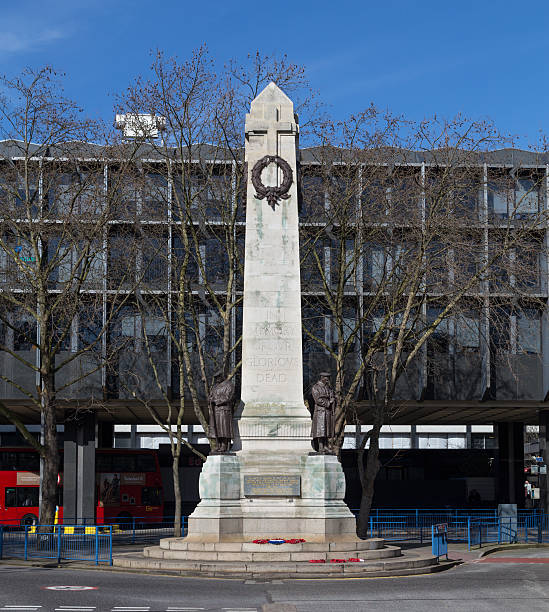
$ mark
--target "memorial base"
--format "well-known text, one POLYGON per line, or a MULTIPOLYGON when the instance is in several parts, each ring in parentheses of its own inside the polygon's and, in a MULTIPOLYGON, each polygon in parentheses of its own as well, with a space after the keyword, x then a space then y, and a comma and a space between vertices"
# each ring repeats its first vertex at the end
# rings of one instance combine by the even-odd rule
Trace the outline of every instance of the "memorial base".
POLYGON ((330 455, 268 455, 264 453, 248 453, 243 456, 223 455, 208 456, 200 478, 200 489, 201 501, 189 519, 187 540, 195 542, 250 542, 255 539, 280 537, 285 539, 300 538, 313 542, 356 541, 355 518, 343 501, 345 490, 345 481, 342 469, 337 457, 330 455))

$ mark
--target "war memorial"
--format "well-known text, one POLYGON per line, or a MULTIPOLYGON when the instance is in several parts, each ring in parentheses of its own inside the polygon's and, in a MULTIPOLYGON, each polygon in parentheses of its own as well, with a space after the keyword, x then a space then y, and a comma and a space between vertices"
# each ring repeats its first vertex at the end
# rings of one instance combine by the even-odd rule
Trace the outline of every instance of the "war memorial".
POLYGON ((233 384, 218 377, 210 395, 210 424, 218 443, 218 450, 210 454, 201 472, 199 488, 201 500, 188 521, 188 532, 185 538, 166 538, 157 547, 145 548, 143 555, 119 554, 113 563, 119 566, 215 576, 276 575, 307 577, 425 573, 437 567, 435 557, 402 554, 400 547, 386 545, 382 539, 359 540, 356 535, 355 518, 344 502, 345 478, 337 457, 331 452, 330 437, 333 433, 333 398, 328 373, 323 373, 312 394, 315 402, 313 420, 304 402, 302 374, 301 295, 299 256, 297 165, 299 128, 292 101, 273 82, 268 85, 252 103, 246 119, 246 161, 248 170, 245 251, 241 398, 235 400, 233 384), (268 542, 278 538, 284 543, 268 542))

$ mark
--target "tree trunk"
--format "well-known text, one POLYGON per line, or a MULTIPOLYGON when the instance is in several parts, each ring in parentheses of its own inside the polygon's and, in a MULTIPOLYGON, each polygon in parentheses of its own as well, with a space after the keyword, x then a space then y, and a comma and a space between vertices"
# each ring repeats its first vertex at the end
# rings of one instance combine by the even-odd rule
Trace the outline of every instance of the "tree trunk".
POLYGON ((40 514, 39 521, 41 525, 53 525, 54 523, 57 500, 57 483, 59 471, 59 456, 57 440, 57 426, 54 405, 48 398, 46 393, 45 403, 43 407, 43 432, 44 440, 42 456, 42 476, 40 485, 41 497, 40 514))
POLYGON ((172 466, 172 471, 174 491, 175 506, 174 515, 174 537, 182 537, 182 508, 181 493, 179 475, 179 447, 180 443, 178 440, 177 445, 177 449, 173 455, 172 466))
POLYGON ((368 531, 370 514, 374 493, 374 483, 380 467, 379 456, 379 437, 381 425, 375 425, 370 435, 370 446, 368 451, 366 469, 363 468, 363 460, 364 450, 358 453, 359 471, 362 491, 360 508, 357 523, 357 536, 362 539, 367 539, 369 536, 368 531))

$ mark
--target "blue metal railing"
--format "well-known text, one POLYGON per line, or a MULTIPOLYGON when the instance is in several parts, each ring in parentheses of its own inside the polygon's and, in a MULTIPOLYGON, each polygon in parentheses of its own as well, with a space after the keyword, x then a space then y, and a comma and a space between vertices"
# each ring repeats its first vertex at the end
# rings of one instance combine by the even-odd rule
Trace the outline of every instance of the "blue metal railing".
POLYGON ((518 530, 520 539, 526 542, 546 543, 549 542, 549 516, 547 515, 536 514, 525 518, 522 522, 520 520, 518 530))
MULTIPOLYGON (((490 543, 513 542, 549 542, 549 516, 540 514, 536 511, 519 511, 517 518, 507 517, 498 519, 493 510, 483 511, 476 509, 449 510, 425 509, 401 510, 399 515, 394 509, 385 514, 385 510, 373 510, 369 519, 368 537, 377 537, 394 542, 411 542, 423 544, 432 539, 433 525, 446 524, 446 541, 451 542, 467 542, 469 548, 490 543)), ((16 556, 26 558, 41 558, 91 561, 98 564, 112 558, 112 545, 140 545, 157 543, 161 538, 174 536, 174 518, 169 517, 153 522, 149 517, 127 517, 122 520, 112 519, 113 523, 109 525, 54 525, 48 528, 24 527, 13 523, 0 525, 0 556, 16 556), (106 529, 110 535, 106 539, 106 529)), ((182 534, 186 536, 188 517, 182 516, 182 534)))
POLYGON ((513 517, 504 517, 493 520, 480 521, 472 519, 468 520, 468 550, 475 546, 481 547, 486 544, 516 543, 520 540, 526 541, 524 528, 520 526, 519 521, 513 517))
POLYGON ((438 558, 444 554, 448 560, 448 524, 440 524, 438 525, 432 525, 431 530, 432 554, 438 558))
MULTIPOLYGON (((415 521, 406 520, 407 517, 393 517, 397 520, 389 520, 381 518, 375 521, 374 517, 370 517, 369 528, 369 537, 377 537, 382 538, 388 541, 403 542, 415 542, 422 544, 430 540, 432 533, 432 525, 441 524, 430 519, 424 520, 420 517, 417 522, 415 521)), ((447 521, 447 539, 454 542, 467 541, 467 517, 456 521, 447 521)))
MULTIPOLYGON (((447 524, 447 541, 452 542, 467 542, 469 547, 489 543, 515 542, 519 541, 530 542, 549 542, 549 516, 539 514, 538 510, 520 510, 516 518, 510 517, 498 518, 497 510, 467 509, 452 509, 448 510, 432 509, 405 509, 398 512, 394 509, 375 509, 370 513, 368 533, 368 537, 378 537, 395 542, 412 542, 423 544, 432 537, 432 525, 447 524)), ((358 516, 358 510, 352 511, 358 516)))
MULTIPOLYGON (((115 545, 148 544, 153 544, 158 543, 160 539, 167 537, 173 537, 175 532, 174 527, 174 517, 166 517, 162 519, 152 520, 148 517, 127 517, 110 519, 106 525, 112 526, 113 542, 115 545)), ((188 516, 182 516, 181 529, 183 535, 187 532, 188 516)), ((5 527, 20 527, 19 521, 14 520, 2 522, 5 527)), ((97 524, 91 519, 82 519, 81 524, 89 526, 94 526, 97 524)), ((72 522, 67 526, 73 526, 72 522)))
POLYGON ((10 526, 3 526, 0 530, 0 557, 21 558, 25 560, 36 559, 50 559, 59 562, 67 560, 92 562, 97 565, 102 564, 112 565, 112 551, 113 531, 112 526, 58 525, 37 525, 20 527, 10 526))

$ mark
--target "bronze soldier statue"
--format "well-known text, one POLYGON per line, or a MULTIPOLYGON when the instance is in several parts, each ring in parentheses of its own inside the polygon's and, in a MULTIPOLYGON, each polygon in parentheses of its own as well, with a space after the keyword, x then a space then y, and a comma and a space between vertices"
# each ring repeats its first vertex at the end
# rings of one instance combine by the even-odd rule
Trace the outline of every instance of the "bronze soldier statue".
POLYGON ((311 436, 313 439, 314 446, 320 454, 333 454, 332 440, 335 435, 335 395, 330 383, 330 373, 326 372, 321 372, 319 381, 312 388, 312 395, 314 402, 311 436))
POLYGON ((233 434, 233 427, 232 423, 234 404, 234 385, 231 379, 223 380, 223 371, 219 370, 214 375, 214 384, 211 389, 208 400, 209 412, 209 420, 210 434, 216 439, 217 445, 215 450, 212 454, 224 454, 229 451, 233 434))

